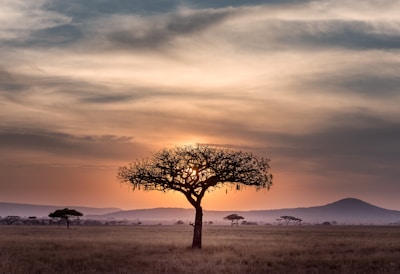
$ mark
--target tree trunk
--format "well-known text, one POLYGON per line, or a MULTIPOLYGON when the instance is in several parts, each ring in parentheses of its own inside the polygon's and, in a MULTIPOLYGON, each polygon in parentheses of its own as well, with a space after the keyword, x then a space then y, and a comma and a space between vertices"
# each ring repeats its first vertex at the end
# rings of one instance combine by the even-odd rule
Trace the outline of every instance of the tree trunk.
POLYGON ((196 248, 201 249, 202 239, 202 219, 203 215, 202 208, 201 206, 197 206, 196 208, 195 206, 196 211, 194 229, 194 233, 193 237, 192 248, 196 248))

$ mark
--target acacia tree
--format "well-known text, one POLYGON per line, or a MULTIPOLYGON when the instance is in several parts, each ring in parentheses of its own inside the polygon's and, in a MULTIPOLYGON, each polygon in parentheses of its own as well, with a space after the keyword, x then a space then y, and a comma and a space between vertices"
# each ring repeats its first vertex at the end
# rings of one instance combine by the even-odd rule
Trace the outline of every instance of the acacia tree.
POLYGON ((222 219, 229 220, 231 221, 231 226, 235 226, 234 225, 238 226, 239 219, 240 220, 245 218, 237 214, 231 214, 227 216, 222 219))
POLYGON ((272 175, 268 172, 269 168, 269 159, 261 158, 247 152, 237 151, 205 145, 198 145, 196 146, 189 146, 177 147, 170 149, 164 149, 156 153, 150 158, 138 160, 131 163, 127 166, 120 167, 118 171, 118 177, 121 182, 126 182, 132 185, 134 190, 142 188, 146 191, 156 190, 161 191, 173 190, 183 193, 192 206, 195 208, 195 218, 192 248, 201 248, 202 236, 202 218, 203 214, 201 202, 206 192, 226 184, 236 184, 239 190, 241 185, 253 186, 258 189, 265 188, 269 188, 272 184, 272 175))
POLYGON ((292 221, 299 225, 300 225, 302 221, 303 220, 292 216, 282 216, 280 217, 281 219, 279 220, 284 220, 287 226, 290 222, 291 221, 292 221))
POLYGON ((65 209, 60 209, 56 210, 48 215, 49 217, 54 218, 58 218, 59 220, 59 225, 61 221, 61 220, 65 220, 67 225, 67 229, 69 229, 70 220, 69 222, 70 217, 77 217, 82 216, 84 215, 80 212, 73 209, 63 208, 65 209))

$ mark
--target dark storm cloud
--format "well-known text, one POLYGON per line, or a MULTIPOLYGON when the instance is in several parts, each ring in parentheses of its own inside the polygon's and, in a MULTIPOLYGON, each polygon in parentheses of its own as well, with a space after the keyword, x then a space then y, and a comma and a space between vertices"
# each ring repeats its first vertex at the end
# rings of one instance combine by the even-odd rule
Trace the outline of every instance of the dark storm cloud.
POLYGON ((108 160, 123 159, 131 159, 133 155, 143 153, 145 147, 134 142, 131 137, 117 136, 110 135, 102 136, 78 136, 57 132, 28 129, 23 130, 7 129, 4 128, 0 130, 0 147, 4 154, 20 151, 26 152, 30 151, 44 153, 55 156, 62 156, 73 157, 79 159, 86 159, 88 158, 108 160))

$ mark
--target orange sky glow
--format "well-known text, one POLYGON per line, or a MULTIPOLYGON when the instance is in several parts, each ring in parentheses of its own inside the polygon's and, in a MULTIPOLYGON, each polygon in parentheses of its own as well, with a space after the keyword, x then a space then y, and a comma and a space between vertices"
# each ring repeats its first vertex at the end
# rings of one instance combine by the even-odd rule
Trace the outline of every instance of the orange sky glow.
POLYGON ((0 202, 9 202, 60 205, 75 205, 129 209, 163 207, 191 207, 182 194, 133 191, 128 185, 119 183, 116 177, 118 168, 138 158, 148 157, 159 149, 191 144, 209 144, 247 151, 270 159, 274 183, 269 191, 257 191, 249 187, 239 192, 227 186, 207 193, 203 201, 203 208, 211 210, 241 210, 301 207, 325 204, 347 197, 355 197, 383 207, 400 210, 398 201, 400 170, 397 164, 400 160, 400 81, 398 76, 400 72, 400 3, 391 0, 354 2, 342 0, 302 1, 287 0, 284 4, 256 0, 238 1, 228 6, 223 0, 205 4, 190 0, 178 1, 170 0, 154 5, 140 1, 129 2, 40 0, 36 1, 9 1, 1 5, 0 21, 0 202))

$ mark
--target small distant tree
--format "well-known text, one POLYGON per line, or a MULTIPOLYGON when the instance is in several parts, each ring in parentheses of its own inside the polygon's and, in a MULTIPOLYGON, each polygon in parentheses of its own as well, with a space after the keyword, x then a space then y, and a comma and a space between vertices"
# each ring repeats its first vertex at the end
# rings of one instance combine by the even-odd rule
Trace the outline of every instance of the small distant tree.
POLYGON ((202 221, 203 213, 201 202, 206 192, 222 186, 226 184, 236 184, 236 189, 240 190, 240 185, 252 186, 258 189, 263 188, 269 188, 272 184, 272 175, 268 172, 269 168, 269 159, 261 158, 247 152, 237 151, 204 145, 199 145, 195 146, 189 146, 177 147, 170 149, 164 149, 154 154, 150 159, 138 160, 125 167, 120 167, 118 171, 118 177, 120 181, 130 183, 134 189, 142 187, 146 191, 155 190, 164 192, 170 190, 181 192, 195 209, 195 218, 192 248, 201 248, 202 236, 202 221))
POLYGON ((281 220, 285 221, 285 224, 288 225, 292 221, 296 224, 300 225, 302 221, 303 220, 292 216, 281 216, 280 219, 275 219, 281 221, 281 220))
POLYGON ((80 212, 73 209, 63 208, 65 209, 59 209, 53 212, 48 215, 49 217, 54 219, 58 219, 59 224, 60 226, 61 221, 64 220, 65 220, 67 225, 67 229, 69 229, 70 222, 70 218, 73 217, 79 217, 84 215, 80 212))
POLYGON ((229 215, 223 218, 223 219, 228 220, 232 221, 231 222, 231 226, 235 226, 234 225, 238 226, 239 222, 239 220, 241 220, 245 218, 241 216, 240 216, 237 214, 233 214, 229 215))

